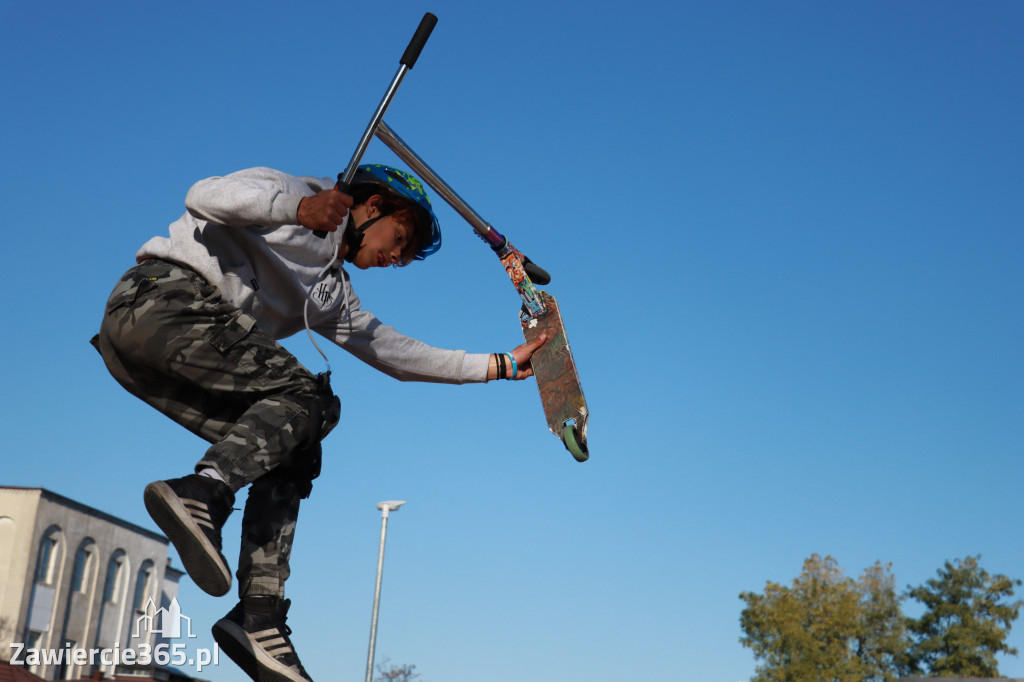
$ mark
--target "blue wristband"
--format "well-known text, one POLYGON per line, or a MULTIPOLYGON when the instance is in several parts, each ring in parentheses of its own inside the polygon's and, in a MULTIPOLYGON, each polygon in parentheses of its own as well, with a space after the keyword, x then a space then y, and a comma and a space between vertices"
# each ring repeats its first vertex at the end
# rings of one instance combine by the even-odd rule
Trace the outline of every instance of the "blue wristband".
POLYGON ((510 380, 515 379, 518 372, 517 364, 514 356, 510 353, 504 353, 510 359, 512 367, 512 372, 511 376, 505 377, 510 380))

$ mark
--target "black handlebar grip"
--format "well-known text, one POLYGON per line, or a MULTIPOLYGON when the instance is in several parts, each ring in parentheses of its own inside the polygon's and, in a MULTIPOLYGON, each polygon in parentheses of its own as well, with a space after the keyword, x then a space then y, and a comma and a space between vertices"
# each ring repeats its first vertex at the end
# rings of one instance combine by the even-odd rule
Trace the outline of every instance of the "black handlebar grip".
POLYGON ((533 263, 528 257, 524 256, 523 259, 523 265, 527 274, 534 283, 541 286, 549 284, 551 280, 551 276, 547 271, 533 263))
POLYGON ((434 14, 428 12, 424 16, 400 60, 400 64, 404 65, 411 70, 417 60, 421 51, 435 26, 438 20, 434 14))

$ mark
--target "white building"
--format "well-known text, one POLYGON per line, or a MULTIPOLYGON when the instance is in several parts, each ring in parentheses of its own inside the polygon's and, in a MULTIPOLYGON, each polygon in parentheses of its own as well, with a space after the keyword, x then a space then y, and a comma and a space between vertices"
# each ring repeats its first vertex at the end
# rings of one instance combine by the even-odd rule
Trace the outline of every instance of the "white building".
MULTIPOLYGON (((151 648, 158 646, 157 631, 134 628, 138 619, 158 609, 174 609, 182 572, 168 565, 168 540, 163 536, 41 488, 0 487, 0 661, 11 661, 20 644, 26 649, 55 650, 136 648, 145 643, 151 648)), ((42 661, 26 668, 45 679, 78 679, 95 671, 112 674, 115 666, 96 661, 80 665, 65 659, 59 663, 42 661)))

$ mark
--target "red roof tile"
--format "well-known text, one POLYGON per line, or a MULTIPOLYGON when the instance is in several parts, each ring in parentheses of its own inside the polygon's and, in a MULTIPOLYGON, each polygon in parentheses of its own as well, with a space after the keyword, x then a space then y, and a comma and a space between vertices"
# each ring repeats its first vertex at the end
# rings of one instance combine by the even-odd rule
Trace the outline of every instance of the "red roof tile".
POLYGON ((43 679, 28 671, 25 666, 17 665, 13 665, 6 661, 0 661, 0 682, 39 682, 43 679))

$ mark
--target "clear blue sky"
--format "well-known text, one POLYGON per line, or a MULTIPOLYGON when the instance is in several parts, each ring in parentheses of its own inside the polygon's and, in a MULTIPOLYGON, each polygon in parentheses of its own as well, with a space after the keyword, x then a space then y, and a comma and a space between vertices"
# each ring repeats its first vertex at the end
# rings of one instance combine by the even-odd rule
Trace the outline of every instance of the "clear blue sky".
MULTIPOLYGON (((1012 2, 480 2, 437 0, 432 3, 246 3, 34 2, 0 0, 0 149, 6 256, 3 484, 44 487, 151 528, 140 498, 145 483, 188 473, 206 445, 120 390, 89 345, 108 293, 142 243, 180 215, 187 188, 198 179, 260 164, 299 174, 334 175, 344 166, 424 10, 441 20, 386 119, 478 211, 553 275, 591 409, 591 461, 578 465, 547 431, 533 383, 454 387, 395 383, 332 347, 329 352, 344 410, 342 426, 327 440, 325 471, 302 512, 289 588, 296 645, 316 679, 361 679, 365 663, 379 527, 378 500, 408 499, 389 529, 378 653, 416 666, 428 682, 626 682, 641 679, 736 682, 752 675, 755 662, 739 640, 740 592, 793 579, 810 553, 831 554, 853 576, 877 560, 891 562, 900 587, 921 584, 948 560, 980 553, 986 569, 1023 579, 1024 389, 1024 5, 1012 2)), ((354 274, 364 305, 403 331, 436 345, 491 353, 520 343, 517 297, 488 248, 445 206, 443 251, 413 268, 354 274)), ((203 630, 233 605, 184 585, 181 607, 203 630)), ((324 365, 301 335, 285 343, 316 372, 324 365)), ((229 519, 227 554, 234 564, 240 512, 229 519)), ((1024 678, 1024 658, 1003 660, 1002 674, 1024 678)), ((226 663, 208 676, 218 682, 245 679, 226 663)), ((375 141, 366 160, 396 161, 375 141)), ((1024 624, 1018 622, 1010 643, 1024 649, 1024 624)))

